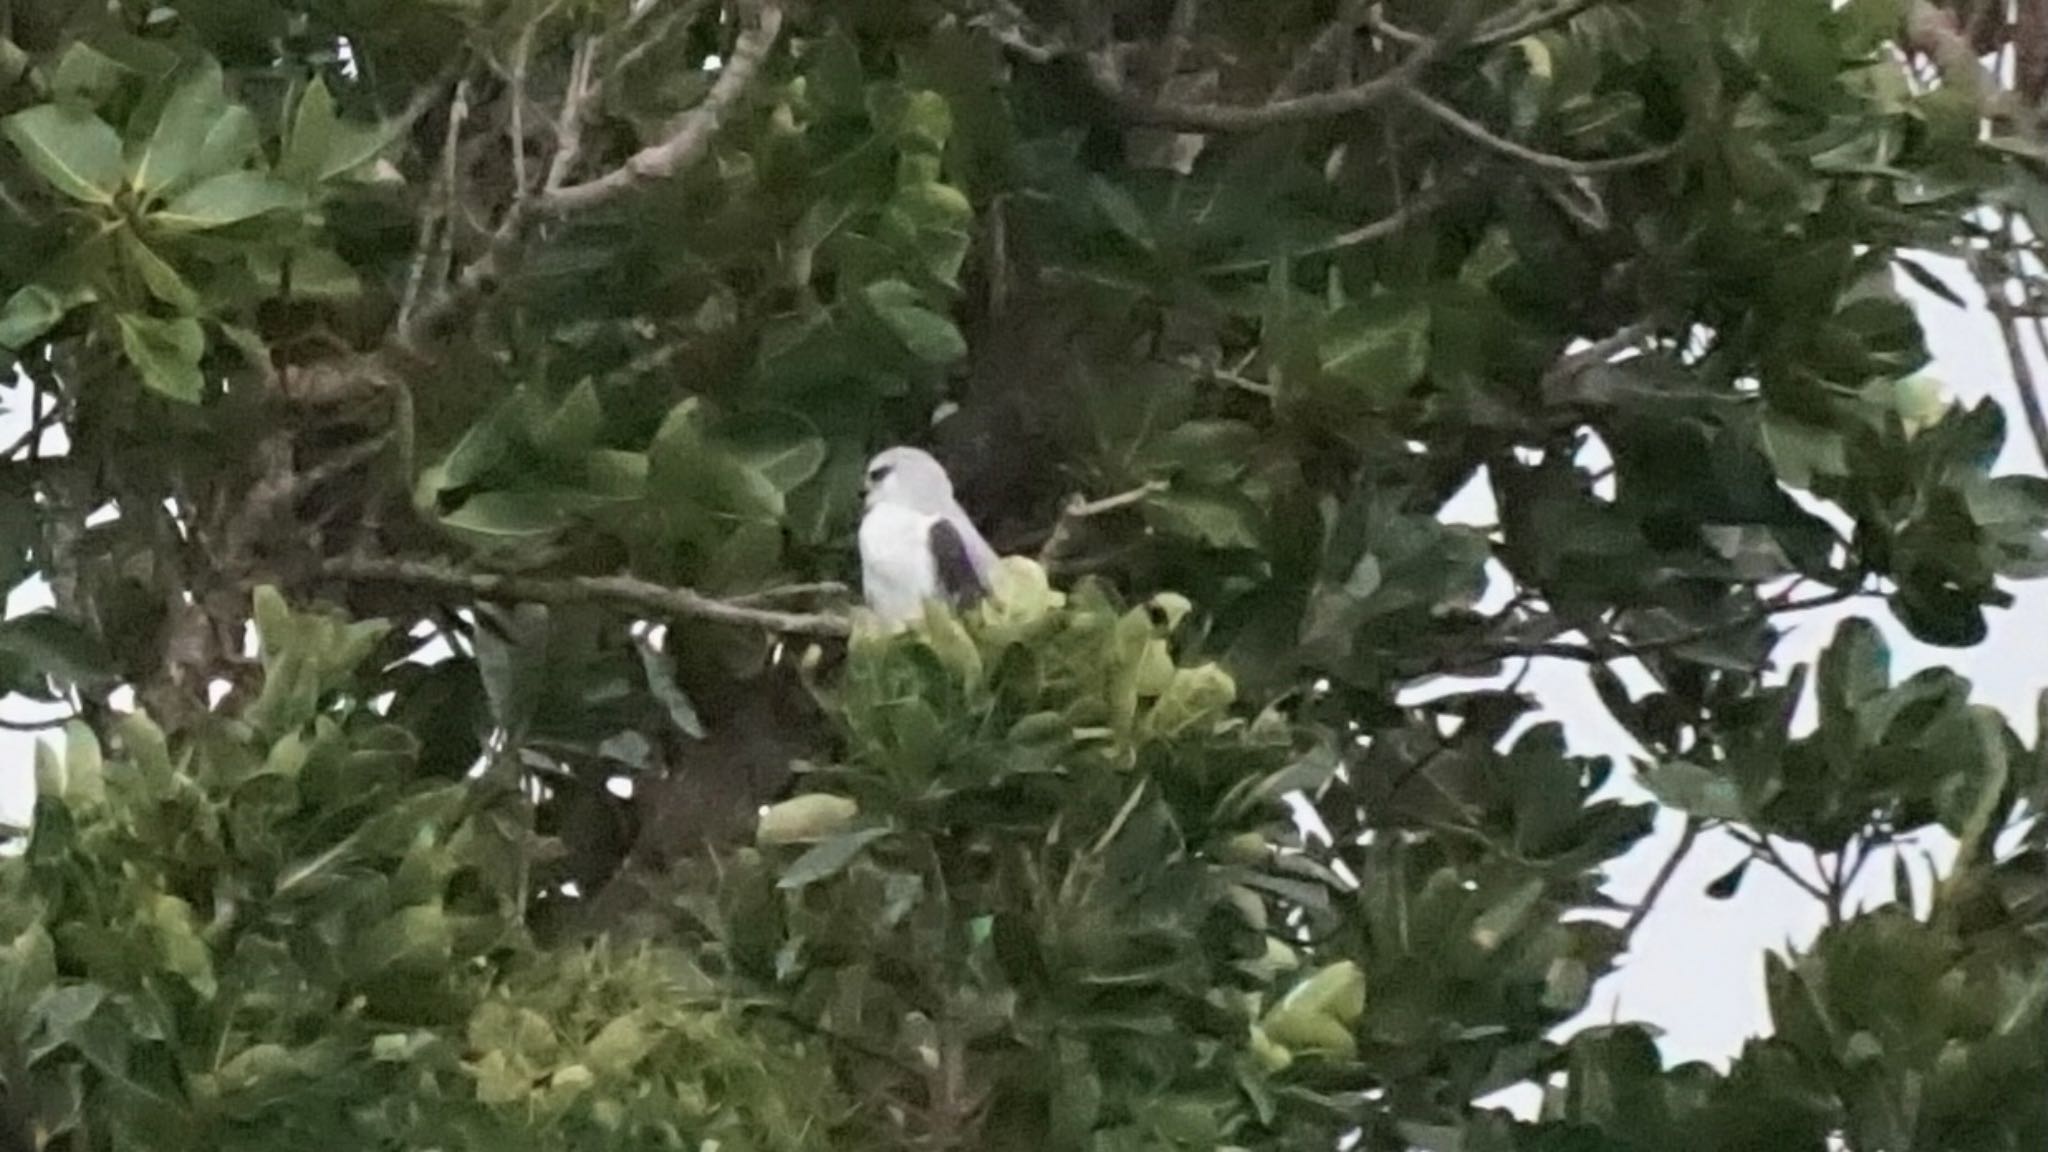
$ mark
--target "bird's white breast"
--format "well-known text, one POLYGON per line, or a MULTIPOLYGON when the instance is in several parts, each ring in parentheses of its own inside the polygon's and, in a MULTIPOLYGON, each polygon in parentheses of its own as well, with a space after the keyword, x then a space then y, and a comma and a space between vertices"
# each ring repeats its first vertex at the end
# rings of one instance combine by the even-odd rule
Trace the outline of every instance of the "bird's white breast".
POLYGON ((857 534, 862 562, 862 588, 869 607, 892 625, 911 621, 922 614, 925 600, 940 597, 936 564, 930 549, 929 532, 938 518, 894 504, 879 504, 868 509, 857 534))

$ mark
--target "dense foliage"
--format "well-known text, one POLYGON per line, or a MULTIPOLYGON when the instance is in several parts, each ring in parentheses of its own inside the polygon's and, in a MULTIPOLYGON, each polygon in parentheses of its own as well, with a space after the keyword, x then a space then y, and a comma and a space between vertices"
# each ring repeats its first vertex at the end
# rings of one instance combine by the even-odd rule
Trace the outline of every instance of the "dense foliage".
POLYGON ((0 326, 33 427, 0 461, 0 563, 7 587, 47 581, 55 606, 0 622, 0 687, 74 713, 40 759, 25 852, 0 868, 0 1037, 10 1149, 1219 1149, 2025 1149, 2048 1142, 2047 756, 1943 669, 1895 681, 1876 628, 1852 620, 1814 668, 1773 668, 1780 614, 1855 600, 1950 648, 1981 641, 2016 580, 2048 575, 2048 479, 1992 475, 2006 416, 1947 400, 1897 277, 1949 292, 1917 253, 1964 257, 2008 334, 2038 326, 2036 222, 2048 227, 2048 5, 1814 0, 840 0, 19 0, 0 7, 0 326), (1830 913, 1818 940, 1766 965, 1773 1028, 1725 1067, 1664 1067, 1647 1028, 1614 1022, 1558 1040, 1647 913, 1602 890, 1606 866, 1644 840, 1661 806, 1792 877, 1830 913), (852 606, 862 463, 889 443, 930 443, 1007 559, 992 602, 885 635, 852 606), (1641 752, 1631 765, 1578 758, 1515 680, 1415 691, 1544 659, 1580 663, 1641 752), (1959 843, 1955 865, 1916 903, 1904 849, 1935 833, 1959 843), (1447 523, 1444 505, 1473 484, 1491 491, 1497 524, 1447 523), (1896 863, 1893 901, 1859 908, 1850 889, 1896 863), (1517 1119, 1490 1098, 1533 1083, 1541 1115, 1517 1119), (1635 772, 1657 803, 1613 800, 1614 773, 1635 772))

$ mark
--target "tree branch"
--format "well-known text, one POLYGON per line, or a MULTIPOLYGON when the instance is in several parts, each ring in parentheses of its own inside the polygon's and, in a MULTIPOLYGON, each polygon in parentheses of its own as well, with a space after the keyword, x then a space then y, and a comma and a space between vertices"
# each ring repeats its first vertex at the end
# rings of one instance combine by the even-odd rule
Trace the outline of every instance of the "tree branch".
POLYGON ((703 159, 717 133, 753 83, 779 36, 783 14, 776 0, 738 0, 740 17, 749 22, 704 100, 677 119, 665 137, 633 154, 620 167, 578 184, 563 183, 575 155, 563 161, 563 149, 580 149, 582 104, 589 96, 588 90, 561 127, 556 159, 550 163, 549 184, 537 197, 514 201, 483 254, 463 269, 449 289, 399 330, 401 343, 411 343, 418 335, 435 331, 464 313, 517 263, 532 228, 539 220, 590 210, 646 185, 678 176, 703 159))
POLYGON ((1454 675, 1498 660, 1523 657, 1541 657, 1595 664, 1665 652, 1767 621, 1777 616, 1845 602, 1863 593, 1861 586, 1850 586, 1803 599, 1769 603, 1734 619, 1685 631, 1669 636, 1633 644, 1599 637, 1583 644, 1564 641, 1503 641, 1481 644, 1455 654, 1443 663, 1417 672, 1415 676, 1454 675))
POLYGON ((2018 315, 2006 291, 2008 277, 2003 270, 1993 267, 1988 256, 1974 253, 1969 265, 1985 296, 1987 307, 1997 325, 2023 413, 2039 459, 2048 465, 2048 417, 2026 348, 2018 315))
POLYGON ((1167 490, 1168 485, 1161 481, 1149 481, 1132 489, 1093 501, 1085 500, 1078 496, 1073 498, 1060 515, 1039 554, 1039 563, 1050 566, 1066 552, 1073 526, 1079 522, 1138 504, 1153 495, 1167 490))
POLYGON ((1687 136, 1682 133, 1678 139, 1626 155, 1593 159, 1577 159, 1535 149, 1498 135, 1483 125, 1419 89, 1409 87, 1401 92, 1402 98, 1459 134, 1490 151, 1536 168, 1579 176, 1600 175, 1658 163, 1675 155, 1687 136))
POLYGON ((1698 817, 1687 816, 1681 837, 1623 924, 1622 931, 1625 937, 1631 937, 1652 911, 1664 891, 1669 885, 1696 843, 1703 824, 1698 817))
POLYGON ((626 576, 534 577, 467 570, 435 561, 361 557, 337 557, 322 563, 321 574, 348 582, 397 584, 505 603, 574 604, 606 604, 659 617, 693 619, 792 635, 843 637, 850 633, 850 620, 844 615, 791 613, 752 607, 738 602, 713 598, 688 588, 661 585, 626 576))
POLYGON ((1341 89, 1279 99, 1260 104, 1192 103, 1145 97, 1128 87, 1115 45, 1088 52, 1082 62, 1087 77, 1098 93, 1134 122, 1188 132, 1240 133, 1356 113, 1376 106, 1411 89, 1423 70, 1457 43, 1473 21, 1480 5, 1474 0, 1460 0, 1435 35, 1428 38, 1396 67, 1370 80, 1341 89))
MULTIPOLYGON (((1467 46, 1473 48, 1490 48, 1513 42, 1571 20, 1594 7, 1604 0, 1568 0, 1554 5, 1547 0, 1529 0, 1514 9, 1482 23, 1468 40, 1467 46)), ((1396 26, 1376 12, 1369 17, 1369 25, 1376 34, 1401 43, 1416 44, 1426 41, 1427 36, 1396 26)))
POLYGON ((1565 355, 1544 373, 1539 384, 1539 394, 1548 397, 1586 371, 1612 362, 1616 355, 1639 347, 1656 332, 1654 325, 1645 323, 1627 326, 1579 351, 1565 355))
MULTIPOLYGON (((1325 255, 1396 236, 1413 222, 1441 207, 1462 184, 1458 178, 1442 178, 1427 186, 1387 215, 1323 240, 1288 253, 1289 258, 1298 259, 1325 255)), ((1235 261, 1202 269, 1205 274, 1226 274, 1256 271, 1268 267, 1274 261, 1264 257, 1235 261)))
POLYGON ((674 177, 701 160, 725 119, 751 85, 779 35, 783 12, 774 0, 744 0, 738 7, 743 19, 750 18, 752 26, 742 31, 716 82, 700 104, 681 116, 664 139, 635 153, 621 166, 590 181, 559 187, 542 198, 539 206, 545 214, 558 215, 591 209, 648 183, 674 177))
POLYGON ((787 584, 728 598, 726 602, 735 606, 751 607, 805 599, 824 599, 848 595, 851 591, 846 584, 834 581, 787 584))

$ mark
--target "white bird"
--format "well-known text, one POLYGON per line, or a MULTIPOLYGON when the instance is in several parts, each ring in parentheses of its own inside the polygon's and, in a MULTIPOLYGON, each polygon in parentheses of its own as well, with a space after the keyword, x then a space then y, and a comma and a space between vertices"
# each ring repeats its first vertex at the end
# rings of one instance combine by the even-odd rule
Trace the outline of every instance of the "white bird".
POLYGON ((863 593, 868 606, 892 628, 908 624, 921 616, 928 601, 938 600, 957 608, 969 606, 988 595, 998 556, 954 498, 951 480, 937 460, 920 449, 899 446, 879 453, 869 464, 866 476, 866 511, 859 530, 863 593))

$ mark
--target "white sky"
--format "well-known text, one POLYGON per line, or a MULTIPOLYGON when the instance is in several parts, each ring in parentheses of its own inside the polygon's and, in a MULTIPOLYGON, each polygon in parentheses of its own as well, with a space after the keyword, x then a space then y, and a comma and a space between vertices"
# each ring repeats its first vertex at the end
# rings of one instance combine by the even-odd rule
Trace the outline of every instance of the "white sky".
MULTIPOLYGON (((1701 891, 1742 857, 1743 850, 1724 838, 1704 838, 1640 929, 1620 971, 1597 988, 1593 1004, 1577 1025, 1617 1019, 1646 1021, 1661 1029, 1663 1050, 1670 1062, 1704 1059, 1724 1067, 1744 1040, 1768 1027, 1761 957, 1766 950, 1803 946, 1824 920, 1814 901, 1768 867, 1751 868, 1736 900, 1708 901, 1701 891)), ((1853 610, 1873 616, 1892 644, 1895 678, 1948 661, 1976 682, 1978 699, 2003 709, 2024 738, 2034 739, 2034 698, 2048 680, 2037 646, 2048 630, 2048 583, 2014 586, 2019 603, 1992 618, 1990 639, 1975 649, 1953 654, 1915 643, 1879 606, 1817 610, 1801 615, 1778 651, 1781 666, 1813 659, 1844 615, 1853 610)), ((1925 259, 1973 307, 1962 311, 1903 280, 1901 286, 1920 311, 1934 355, 1933 371, 1962 402, 1996 395, 2012 415, 2003 471, 2041 471, 2013 402, 2014 387, 1997 333, 1973 281, 1957 263, 1925 259)), ((1546 660, 1524 682, 1544 702, 1547 715, 1564 721, 1574 753, 1628 757, 1636 748, 1600 706, 1581 666, 1546 660)), ((32 735, 0 731, 0 820, 25 823, 33 799, 32 735)), ((1654 835, 1613 869, 1611 893, 1630 902, 1645 889, 1675 842, 1682 820, 1667 812, 1654 835)), ((1466 523, 1489 523, 1496 519, 1488 492, 1475 486, 1454 502, 1446 515, 1466 523)), ((26 427, 25 397, 18 388, 6 393, 7 411, 0 413, 0 443, 9 442, 26 427)), ((1890 868, 1872 866, 1865 873, 1873 902, 1889 898, 1890 868)), ((18 720, 35 718, 35 705, 17 698, 0 702, 0 715, 18 720)), ((14 613, 47 603, 46 590, 25 588, 9 603, 14 613)), ((1644 799, 1625 771, 1616 774, 1615 794, 1644 799)), ((1525 1108, 1533 1102, 1532 1091, 1505 1094, 1502 1102, 1525 1108)), ((1943 844, 1926 846, 1945 862, 1943 844)))

